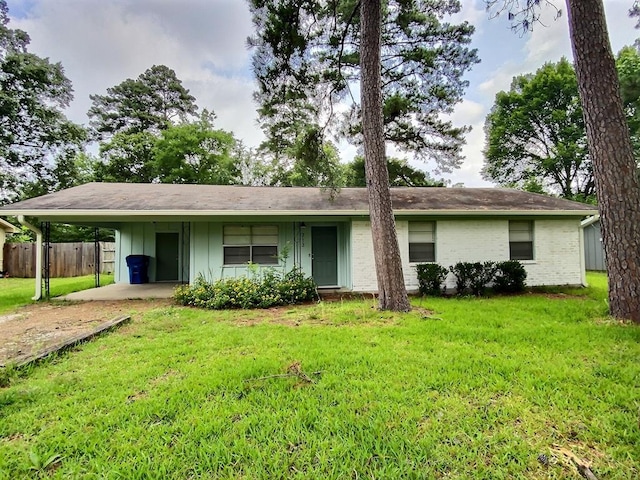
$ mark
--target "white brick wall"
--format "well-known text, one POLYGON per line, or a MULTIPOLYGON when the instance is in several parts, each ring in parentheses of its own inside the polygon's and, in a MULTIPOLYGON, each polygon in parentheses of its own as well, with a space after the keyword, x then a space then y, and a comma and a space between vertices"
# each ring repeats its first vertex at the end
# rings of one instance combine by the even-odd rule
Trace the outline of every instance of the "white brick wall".
POLYGON ((375 264, 370 223, 369 221, 358 221, 354 220, 352 223, 351 242, 352 262, 352 279, 353 291, 362 292, 368 292, 377 291, 377 284, 375 264))
MULTIPOLYGON (((580 231, 578 219, 552 219, 550 220, 535 220, 534 225, 534 260, 523 262, 527 271, 527 284, 531 286, 544 285, 579 285, 582 280, 582 266, 580 246, 580 231)), ((480 220, 471 219, 467 220, 436 220, 436 262, 447 268, 460 261, 503 261, 509 259, 509 242, 508 219, 494 219, 480 220)), ((352 226, 353 291, 373 291, 377 290, 370 221, 353 221, 352 226)), ((408 246, 408 221, 397 221, 398 237, 406 285, 409 290, 417 290, 418 284, 415 271, 415 265, 409 263, 408 246)), ((454 288, 455 282, 450 273, 447 283, 447 287, 454 288)))
POLYGON ((534 262, 524 262, 528 274, 527 279, 527 284, 532 286, 537 285, 579 285, 582 281, 582 270, 584 266, 580 245, 580 237, 582 233, 579 227, 579 219, 573 220, 539 220, 535 222, 534 233, 534 262))

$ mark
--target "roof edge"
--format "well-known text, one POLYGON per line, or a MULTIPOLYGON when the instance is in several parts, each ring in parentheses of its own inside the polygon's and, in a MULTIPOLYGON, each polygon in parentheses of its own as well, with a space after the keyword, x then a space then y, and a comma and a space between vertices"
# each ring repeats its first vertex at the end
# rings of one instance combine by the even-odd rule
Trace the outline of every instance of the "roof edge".
MULTIPOLYGON (((121 210, 88 210, 80 209, 58 210, 54 211, 50 210, 35 209, 31 210, 3 210, 2 213, 8 215, 20 215, 36 217, 56 217, 67 216, 72 217, 87 216, 100 217, 131 216, 135 217, 148 216, 167 217, 172 216, 193 217, 216 216, 250 216, 254 215, 269 216, 369 216, 369 210, 241 210, 121 210)), ((487 215, 504 216, 578 216, 583 217, 598 214, 597 210, 447 210, 443 209, 437 210, 400 210, 393 210, 395 216, 423 216, 427 215, 444 216, 483 216, 487 215)))

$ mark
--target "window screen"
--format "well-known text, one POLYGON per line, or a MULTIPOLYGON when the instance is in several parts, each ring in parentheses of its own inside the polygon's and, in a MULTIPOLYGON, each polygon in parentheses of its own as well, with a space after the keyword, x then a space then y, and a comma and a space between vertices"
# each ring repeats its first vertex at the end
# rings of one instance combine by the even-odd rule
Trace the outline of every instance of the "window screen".
POLYGON ((435 222, 409 222, 409 261, 413 263, 418 262, 431 262, 435 261, 435 222))
POLYGON ((509 238, 510 260, 533 260, 533 221, 509 221, 509 238))
POLYGON ((237 225, 227 225, 223 227, 223 238, 224 260, 224 265, 238 265, 245 264, 250 262, 260 264, 273 265, 278 264, 278 227, 269 225, 255 225, 251 226, 237 225))

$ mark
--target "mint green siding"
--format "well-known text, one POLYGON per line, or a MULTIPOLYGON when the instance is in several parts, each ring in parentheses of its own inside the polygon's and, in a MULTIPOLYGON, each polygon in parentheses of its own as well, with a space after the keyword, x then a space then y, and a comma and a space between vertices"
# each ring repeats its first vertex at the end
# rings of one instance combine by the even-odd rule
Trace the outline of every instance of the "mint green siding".
POLYGON ((129 255, 148 255, 150 259, 148 274, 150 282, 156 282, 156 233, 166 233, 173 232, 179 234, 180 252, 178 263, 178 270, 183 281, 188 281, 190 257, 188 249, 189 241, 189 224, 174 222, 147 222, 143 223, 123 223, 116 232, 116 256, 117 260, 115 278, 116 283, 128 283, 129 279, 128 269, 125 258, 129 255))
MULTIPOLYGON (((266 225, 277 225, 279 238, 278 251, 280 258, 277 265, 271 265, 267 267, 290 270, 294 265, 293 253, 294 243, 294 224, 290 222, 245 221, 240 222, 192 222, 191 227, 191 247, 192 257, 190 273, 190 278, 194 279, 201 276, 209 280, 214 280, 231 277, 245 276, 249 273, 247 265, 224 265, 223 234, 223 225, 235 223, 245 225, 254 225, 262 223, 266 225), (289 254, 284 258, 285 251, 289 254)), ((257 264, 256 269, 264 268, 257 264)))
POLYGON ((116 233, 117 254, 116 283, 127 283, 129 279, 125 258, 132 254, 141 254, 150 256, 149 281, 156 282, 156 233, 161 232, 175 232, 180 234, 181 247, 179 265, 183 281, 193 282, 199 275, 209 280, 232 277, 244 276, 250 273, 247 265, 224 265, 223 227, 228 224, 249 225, 278 225, 278 249, 279 259, 277 265, 262 266, 258 265, 254 268, 275 268, 285 272, 297 266, 307 275, 312 275, 312 259, 311 230, 313 226, 337 226, 337 244, 338 286, 349 290, 352 286, 351 267, 351 221, 317 221, 305 222, 280 220, 276 221, 265 220, 263 216, 238 221, 233 219, 214 221, 199 221, 180 223, 159 222, 131 223, 123 223, 116 233))

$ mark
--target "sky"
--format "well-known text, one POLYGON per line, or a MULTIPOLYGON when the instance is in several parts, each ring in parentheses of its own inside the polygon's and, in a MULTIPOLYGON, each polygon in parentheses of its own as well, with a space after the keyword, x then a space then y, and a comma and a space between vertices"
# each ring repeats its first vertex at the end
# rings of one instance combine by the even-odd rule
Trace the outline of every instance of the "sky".
MULTIPOLYGON (((199 108, 212 110, 217 114, 216 127, 231 131, 248 146, 255 147, 264 139, 257 122, 256 105, 253 101, 254 82, 251 71, 251 53, 246 46, 246 38, 254 32, 246 0, 8 0, 11 27, 25 30, 31 38, 30 52, 62 64, 74 88, 74 100, 65 114, 76 123, 86 124, 91 94, 105 94, 107 89, 129 78, 136 78, 153 65, 165 65, 173 69, 194 97, 199 108)), ((481 177, 484 142, 484 120, 498 92, 508 89, 513 76, 534 72, 546 62, 556 62, 563 56, 572 59, 566 15, 557 20, 543 15, 544 26, 536 26, 531 34, 521 35, 512 32, 505 16, 491 19, 480 0, 461 0, 462 9, 452 21, 467 20, 476 27, 472 47, 477 48, 480 61, 466 76, 469 86, 462 102, 457 105, 451 119, 457 125, 470 125, 473 129, 467 134, 462 167, 449 174, 439 175, 450 183, 473 187, 492 186, 481 177)), ((613 52, 617 52, 625 45, 631 45, 640 34, 627 14, 633 0, 604 0, 613 52)), ((342 161, 350 161, 357 152, 354 147, 340 143, 342 161)), ((411 162, 432 174, 434 166, 411 162)))

